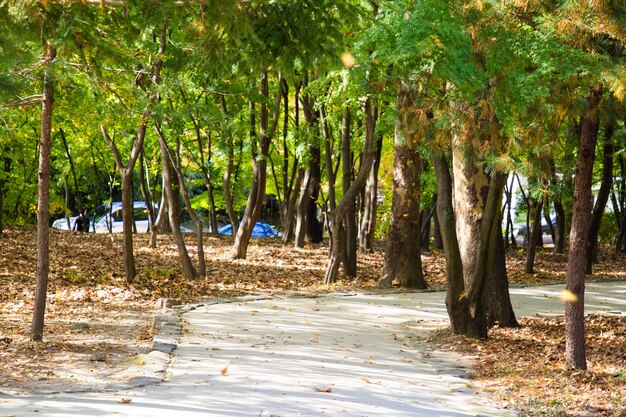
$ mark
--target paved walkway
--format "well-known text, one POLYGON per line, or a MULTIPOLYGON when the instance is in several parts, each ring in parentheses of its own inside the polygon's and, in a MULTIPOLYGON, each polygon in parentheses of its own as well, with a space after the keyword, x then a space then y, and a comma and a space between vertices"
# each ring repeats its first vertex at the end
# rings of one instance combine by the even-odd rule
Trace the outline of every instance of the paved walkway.
MULTIPOLYGON (((432 352, 424 343, 428 331, 446 325, 447 320, 442 293, 392 293, 384 295, 333 295, 317 298, 290 298, 252 299, 231 303, 206 304, 189 307, 183 315, 184 330, 164 383, 117 392, 18 396, 0 395, 0 416, 108 416, 185 417, 189 416, 278 417, 306 416, 387 417, 443 416, 499 416, 508 414, 489 405, 488 398, 476 394, 470 389, 465 369, 468 363, 456 354, 432 352)), ((562 286, 512 289, 513 299, 518 316, 541 314, 561 314, 564 306, 558 299, 562 286)), ((587 311, 626 315, 626 283, 587 284, 587 311)))

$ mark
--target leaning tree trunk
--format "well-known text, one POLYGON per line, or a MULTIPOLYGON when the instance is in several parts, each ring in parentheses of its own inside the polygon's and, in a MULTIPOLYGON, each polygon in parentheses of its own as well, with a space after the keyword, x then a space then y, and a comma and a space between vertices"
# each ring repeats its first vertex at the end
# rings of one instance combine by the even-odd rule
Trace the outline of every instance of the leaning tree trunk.
MULTIPOLYGON (((273 122, 271 127, 269 127, 269 112, 267 106, 267 100, 269 97, 269 91, 268 74, 265 70, 261 77, 261 94, 267 99, 261 104, 260 117, 260 131, 258 137, 258 148, 253 163, 253 182, 249 194, 244 214, 234 242, 232 256, 233 259, 245 259, 247 254, 247 250, 253 229, 255 224, 258 220, 265 200, 266 180, 267 161, 271 139, 276 129, 278 122, 278 117, 280 110, 280 103, 282 95, 282 85, 281 81, 282 77, 279 76, 279 86, 275 101, 275 107, 273 111, 273 122)), ((256 129, 254 120, 255 106, 251 101, 250 105, 251 113, 251 136, 256 137, 256 129)))
POLYGON ((32 323, 30 336, 32 341, 39 342, 43 340, 44 321, 46 305, 49 270, 49 183, 51 167, 51 138, 54 95, 54 76, 53 61, 56 55, 56 50, 49 42, 46 46, 44 58, 45 69, 43 87, 40 146, 38 186, 37 223, 37 256, 36 285, 32 323))
MULTIPOLYGON (((184 179, 180 154, 180 144, 178 144, 175 154, 169 149, 159 125, 155 124, 160 145, 162 152, 165 151, 173 169, 178 183, 178 187, 177 194, 181 194, 186 209, 192 220, 196 229, 198 260, 198 275, 203 279, 206 275, 206 265, 204 251, 204 226, 192 206, 184 179)), ((195 273, 190 261, 190 266, 183 265, 184 271, 190 270, 195 273)), ((182 244, 184 249, 184 253, 188 254, 184 241, 182 239, 182 244)), ((175 241, 180 242, 174 233, 175 241)), ((196 276, 187 276, 193 278, 196 276)), ((176 228, 172 227, 173 231, 176 228)))
MULTIPOLYGON (((349 205, 353 204, 358 194, 362 191, 373 163, 374 155, 374 142, 376 122, 376 116, 375 111, 372 107, 371 99, 367 98, 364 105, 365 121, 365 140, 363 154, 361 164, 358 172, 354 180, 340 202, 335 208, 331 207, 331 211, 329 214, 332 243, 324 279, 324 284, 330 284, 336 282, 341 260, 341 245, 339 229, 342 221, 346 214, 349 205)), ((325 141, 327 156, 327 170, 330 183, 334 175, 331 163, 329 167, 330 156, 328 153, 330 148, 329 139, 326 134, 325 141)), ((335 203, 331 200, 332 182, 329 188, 329 201, 334 204, 335 203)))
POLYGON ((196 271, 189 256, 180 228, 180 216, 181 212, 180 201, 180 190, 178 180, 178 176, 174 170, 169 156, 170 152, 165 142, 161 131, 159 125, 155 123, 155 127, 158 136, 162 159, 162 167, 163 185, 168 203, 168 213, 169 221, 173 238, 176 244, 183 272, 186 278, 193 279, 197 277, 196 271))
POLYGON ((595 149, 599 127, 599 115, 602 90, 602 85, 596 85, 588 98, 588 107, 583 116, 580 129, 578 153, 574 186, 574 199, 567 270, 566 288, 572 295, 572 300, 566 302, 565 315, 566 350, 565 354, 567 366, 576 369, 587 369, 585 348, 584 313, 585 270, 587 262, 587 248, 591 208, 591 190, 595 153, 595 149))
POLYGON ((422 160, 418 149, 421 142, 422 130, 414 108, 417 94, 416 89, 405 86, 398 88, 396 99, 397 111, 395 127, 393 180, 393 190, 390 228, 388 234, 387 247, 382 272, 382 276, 378 283, 380 287, 391 287, 393 281, 397 279, 402 287, 426 289, 428 285, 424 279, 421 262, 420 239, 421 226, 420 219, 420 178, 422 167, 422 160))
POLYGON ((589 230, 587 250, 587 262, 586 273, 591 275, 593 263, 598 263, 598 238, 603 215, 611 192, 613 176, 614 145, 612 136, 614 132, 615 119, 610 118, 605 127, 603 142, 603 166, 601 184, 593 210, 589 230))

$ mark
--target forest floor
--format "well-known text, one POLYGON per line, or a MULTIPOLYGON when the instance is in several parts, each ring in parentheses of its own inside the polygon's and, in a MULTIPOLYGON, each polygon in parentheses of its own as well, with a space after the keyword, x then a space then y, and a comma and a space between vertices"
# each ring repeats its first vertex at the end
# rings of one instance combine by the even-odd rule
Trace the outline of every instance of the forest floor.
MULTIPOLYGON (((130 286, 124 279, 120 236, 71 233, 52 231, 50 244, 51 252, 50 280, 44 343, 31 343, 28 338, 33 305, 36 258, 36 238, 34 229, 10 229, 0 236, 0 388, 31 390, 53 385, 68 390, 87 378, 94 387, 103 387, 148 348, 155 331, 153 318, 158 312, 158 299, 166 298, 184 303, 249 294, 317 294, 346 291, 377 291, 376 284, 383 261, 383 251, 359 256, 359 278, 343 279, 331 287, 321 285, 328 252, 325 246, 314 244, 298 250, 274 240, 252 240, 247 260, 230 260, 230 239, 209 237, 206 242, 207 277, 190 281, 181 276, 176 248, 169 236, 160 236, 157 249, 149 249, 147 236, 138 234, 134 240, 138 275, 130 286)), ((526 415, 583 416, 626 416, 626 316, 616 317, 594 316, 588 320, 588 348, 590 371, 572 373, 563 366, 564 339, 562 318, 526 318, 521 320, 522 329, 492 329, 491 338, 485 341, 467 341, 443 331, 434 335, 432 342, 441 349, 449 349, 471 355, 477 362, 472 377, 479 386, 494 393, 503 406, 521 411, 526 415)), ((508 251, 507 268, 512 285, 536 285, 565 281, 566 255, 553 254, 548 250, 538 252, 534 275, 524 273, 525 254, 522 248, 508 251)), ((593 280, 626 280, 626 258, 615 254, 608 248, 600 253, 600 263, 594 270, 593 280)), ((442 251, 423 253, 424 276, 433 289, 445 289, 445 265, 442 251)), ((197 253, 190 240, 189 249, 192 257, 197 253)))

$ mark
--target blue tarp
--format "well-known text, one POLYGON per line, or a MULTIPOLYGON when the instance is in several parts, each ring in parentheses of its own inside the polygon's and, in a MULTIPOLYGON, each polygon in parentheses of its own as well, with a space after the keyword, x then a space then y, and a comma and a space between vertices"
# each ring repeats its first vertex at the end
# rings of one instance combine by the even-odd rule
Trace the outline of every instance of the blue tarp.
MULTIPOLYGON (((261 222, 257 222, 254 227, 251 236, 254 238, 258 238, 277 237, 278 233, 273 227, 266 223, 261 222)), ((225 235, 232 235, 232 225, 229 224, 218 228, 218 233, 225 235)))

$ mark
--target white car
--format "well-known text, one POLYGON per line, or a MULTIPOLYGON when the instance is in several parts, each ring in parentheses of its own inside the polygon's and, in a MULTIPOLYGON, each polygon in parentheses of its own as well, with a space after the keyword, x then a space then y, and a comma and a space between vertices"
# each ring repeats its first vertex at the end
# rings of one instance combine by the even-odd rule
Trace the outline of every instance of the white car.
MULTIPOLYGON (((113 202, 109 212, 109 206, 105 204, 98 207, 95 219, 90 217, 90 232, 103 233, 123 233, 122 206, 122 202, 113 202)), ((134 211, 134 217, 136 228, 138 233, 147 233, 149 230, 149 224, 147 207, 144 201, 136 201, 133 203, 134 211)), ((72 230, 78 216, 72 216, 69 223, 70 225, 69 229, 67 219, 63 218, 58 219, 53 222, 52 227, 60 230, 72 230)))

